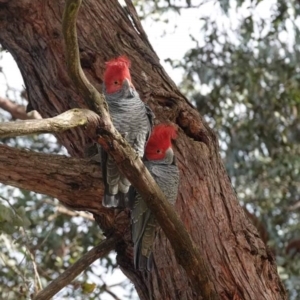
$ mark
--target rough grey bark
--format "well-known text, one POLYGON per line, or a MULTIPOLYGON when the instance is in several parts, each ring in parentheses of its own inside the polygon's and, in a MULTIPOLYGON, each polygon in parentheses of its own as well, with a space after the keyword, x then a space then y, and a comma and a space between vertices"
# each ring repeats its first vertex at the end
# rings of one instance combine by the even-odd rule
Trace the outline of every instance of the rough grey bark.
MULTIPOLYGON (((181 179, 176 209, 209 264, 220 299, 285 299, 286 295, 277 273, 274 260, 259 237, 257 231, 251 224, 238 204, 236 197, 219 155, 216 136, 206 125, 198 113, 186 100, 162 68, 138 21, 133 25, 127 13, 116 0, 106 1, 89 0, 85 1, 79 15, 78 30, 82 65, 87 76, 100 91, 105 61, 120 54, 127 54, 132 61, 133 82, 140 94, 142 99, 152 107, 159 121, 171 121, 179 126, 179 138, 175 144, 175 152, 180 170, 181 179)), ((0 0, 0 43, 12 53, 16 60, 24 78, 31 105, 44 117, 52 117, 73 107, 84 107, 83 101, 78 95, 67 74, 64 57, 61 23, 64 1, 40 0, 24 0, 14 1, 0 0)), ((116 248, 119 263, 124 272, 134 282, 141 299, 195 299, 185 272, 177 265, 171 248, 164 234, 160 231, 154 247, 155 268, 151 274, 141 274, 133 269, 132 258, 132 250, 128 225, 129 219, 127 211, 119 211, 106 215, 100 206, 97 220, 107 234, 119 234, 122 238, 116 248)), ((89 141, 82 130, 78 129, 57 136, 72 156, 82 157, 85 144, 89 141)), ((130 6, 132 20, 136 20, 134 9, 130 6)), ((6 173, 15 171, 13 163, 6 173)), ((18 186, 17 180, 10 183, 18 186)))

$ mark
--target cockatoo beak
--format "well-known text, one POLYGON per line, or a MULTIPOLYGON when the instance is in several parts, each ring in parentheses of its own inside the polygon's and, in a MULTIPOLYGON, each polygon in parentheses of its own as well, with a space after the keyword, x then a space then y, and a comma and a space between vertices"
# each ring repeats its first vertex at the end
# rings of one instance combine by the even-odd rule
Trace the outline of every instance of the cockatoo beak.
POLYGON ((169 147, 165 153, 165 157, 164 160, 169 164, 173 163, 174 157, 174 153, 172 148, 170 146, 170 149, 169 147))
POLYGON ((123 87, 124 89, 129 91, 129 93, 133 98, 134 94, 135 88, 132 83, 128 78, 125 78, 123 82, 123 87))

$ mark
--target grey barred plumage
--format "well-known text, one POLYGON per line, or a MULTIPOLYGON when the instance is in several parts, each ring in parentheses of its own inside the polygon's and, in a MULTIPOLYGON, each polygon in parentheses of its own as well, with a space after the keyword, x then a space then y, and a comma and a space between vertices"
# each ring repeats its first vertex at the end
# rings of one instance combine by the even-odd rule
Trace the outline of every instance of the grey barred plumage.
MULTIPOLYGON (((120 90, 111 94, 107 93, 104 85, 104 92, 114 126, 125 138, 141 158, 143 158, 146 141, 150 135, 154 116, 151 110, 141 100, 135 89, 131 86, 129 81, 125 79, 120 90)), ((107 207, 124 207, 125 203, 124 202, 130 186, 130 182, 119 172, 118 168, 113 159, 102 150, 101 151, 101 156, 103 177, 105 186, 105 194, 103 200, 103 205, 107 207)))
MULTIPOLYGON (((140 195, 131 186, 129 194, 129 199, 130 207, 132 211, 131 215, 132 225, 132 238, 134 245, 134 264, 136 269, 152 271, 152 248, 155 238, 155 234, 157 223, 153 215, 140 195)), ((153 161, 145 161, 144 163, 152 176, 165 195, 167 199, 171 204, 175 204, 177 196, 179 181, 179 170, 175 163, 174 156, 172 149, 168 149, 168 154, 163 160, 153 161)))

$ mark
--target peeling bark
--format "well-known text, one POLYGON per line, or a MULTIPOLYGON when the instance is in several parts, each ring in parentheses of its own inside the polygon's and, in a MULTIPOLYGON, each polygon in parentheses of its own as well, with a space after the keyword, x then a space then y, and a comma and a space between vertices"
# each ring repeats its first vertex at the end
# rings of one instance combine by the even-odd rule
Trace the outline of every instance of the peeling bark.
MULTIPOLYGON (((120 54, 127 54, 132 61, 132 73, 133 81, 143 100, 152 107, 159 121, 176 123, 181 129, 175 147, 175 151, 181 174, 181 179, 176 209, 187 228, 209 264, 215 287, 221 299, 281 299, 286 299, 286 294, 278 276, 274 260, 259 237, 257 231, 247 218, 238 203, 218 152, 218 146, 216 136, 207 126, 201 117, 180 92, 159 64, 159 60, 150 45, 138 22, 133 7, 128 8, 135 23, 134 27, 126 12, 116 0, 106 1, 89 0, 85 1, 79 15, 78 28, 81 61, 87 78, 100 90, 105 61, 120 54)), ((71 108, 85 106, 68 76, 64 56, 61 24, 64 1, 40 0, 5 1, 1 0, 0 5, 0 43, 12 53, 16 60, 23 76, 31 105, 44 117, 52 117, 71 108)), ((133 269, 128 212, 104 210, 96 199, 103 196, 100 186, 87 188, 86 182, 93 173, 89 164, 83 165, 76 161, 81 166, 79 174, 71 172, 72 181, 82 173, 82 181, 75 192, 64 178, 48 173, 44 184, 48 186, 44 193, 52 195, 57 186, 60 191, 55 197, 71 205, 75 201, 74 208, 92 211, 97 210, 96 219, 108 234, 121 234, 122 238, 116 247, 118 262, 124 272, 134 283, 141 299, 196 299, 184 270, 176 263, 172 248, 160 229, 154 248, 155 268, 151 274, 142 274, 133 269)), ((0 182, 25 187, 27 181, 36 180, 42 176, 42 171, 46 174, 53 160, 45 161, 44 169, 36 170, 32 160, 24 161, 20 158, 18 162, 25 164, 21 170, 16 163, 15 151, 21 151, 1 146, 0 153, 0 182), (2 169, 2 164, 6 159, 6 168, 2 169)), ((80 128, 58 135, 59 139, 73 156, 82 158, 85 144, 91 142, 80 128)), ((29 188, 39 192, 42 186, 38 184, 29 188)), ((73 161, 72 170, 77 167, 73 161)))

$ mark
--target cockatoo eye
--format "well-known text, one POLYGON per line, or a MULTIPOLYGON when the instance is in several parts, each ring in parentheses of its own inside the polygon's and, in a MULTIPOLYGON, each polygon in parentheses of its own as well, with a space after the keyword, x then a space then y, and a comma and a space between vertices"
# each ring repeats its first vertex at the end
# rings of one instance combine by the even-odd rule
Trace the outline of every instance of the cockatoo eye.
POLYGON ((114 81, 114 84, 117 85, 120 83, 118 81, 114 81))
POLYGON ((161 150, 159 149, 158 148, 156 152, 158 153, 161 153, 161 150))

